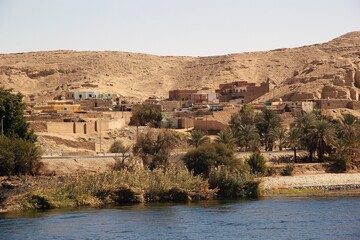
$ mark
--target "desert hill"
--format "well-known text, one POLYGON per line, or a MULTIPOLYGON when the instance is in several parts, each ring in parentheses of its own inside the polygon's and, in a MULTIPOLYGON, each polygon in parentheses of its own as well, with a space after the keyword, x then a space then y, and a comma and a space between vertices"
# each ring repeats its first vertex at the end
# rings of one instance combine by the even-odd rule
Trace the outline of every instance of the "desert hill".
POLYGON ((197 57, 158 56, 145 54, 107 51, 96 52, 57 51, 10 54, 0 54, 0 86, 20 91, 27 96, 26 100, 30 102, 39 102, 52 99, 67 91, 76 90, 93 90, 114 93, 129 97, 146 98, 151 95, 166 97, 170 89, 216 89, 220 83, 242 80, 259 83, 269 79, 273 90, 260 100, 264 100, 276 97, 281 97, 285 99, 295 99, 303 93, 312 95, 316 98, 324 98, 335 94, 337 98, 358 98, 358 87, 360 87, 360 31, 348 33, 326 43, 300 47, 259 52, 249 52, 219 56, 197 57))

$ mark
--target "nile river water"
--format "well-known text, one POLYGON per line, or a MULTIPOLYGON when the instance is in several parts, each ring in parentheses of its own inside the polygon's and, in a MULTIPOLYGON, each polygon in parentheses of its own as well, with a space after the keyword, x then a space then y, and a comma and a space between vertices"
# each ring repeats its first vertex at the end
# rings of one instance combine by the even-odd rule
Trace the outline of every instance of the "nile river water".
POLYGON ((250 201, 204 201, 199 203, 181 204, 152 204, 125 206, 99 209, 84 209, 54 210, 39 212, 29 212, 0 214, 0 239, 18 240, 31 239, 150 239, 275 239, 293 239, 360 240, 360 197, 338 197, 316 198, 276 197, 250 201))

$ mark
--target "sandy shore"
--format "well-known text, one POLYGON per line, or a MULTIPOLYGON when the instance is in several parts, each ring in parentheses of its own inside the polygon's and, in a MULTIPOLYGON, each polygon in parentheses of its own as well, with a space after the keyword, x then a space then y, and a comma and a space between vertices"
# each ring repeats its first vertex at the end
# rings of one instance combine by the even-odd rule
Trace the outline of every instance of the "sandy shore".
POLYGON ((344 174, 315 174, 309 175, 287 176, 265 177, 261 179, 261 188, 267 192, 278 189, 308 189, 331 190, 339 190, 360 189, 360 173, 348 173, 344 174))

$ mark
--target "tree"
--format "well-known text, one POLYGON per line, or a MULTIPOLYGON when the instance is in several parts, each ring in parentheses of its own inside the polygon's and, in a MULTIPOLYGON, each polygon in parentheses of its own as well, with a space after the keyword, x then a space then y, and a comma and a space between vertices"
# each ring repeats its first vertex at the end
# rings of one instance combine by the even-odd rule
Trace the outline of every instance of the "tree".
POLYGON ((195 149, 191 150, 184 155, 183 159, 186 165, 189 170, 194 172, 194 174, 199 175, 203 175, 204 177, 208 177, 212 167, 223 166, 228 166, 234 168, 238 168, 241 164, 239 160, 234 157, 234 153, 232 149, 228 148, 225 144, 217 142, 212 143, 207 143, 202 145, 195 149))
POLYGON ((191 131, 189 139, 188 138, 189 145, 194 146, 197 148, 201 145, 210 141, 209 137, 206 134, 206 133, 200 130, 194 130, 192 131, 191 131))
POLYGON ((281 126, 282 119, 274 111, 267 109, 265 109, 260 112, 262 113, 257 114, 255 118, 255 122, 256 128, 257 128, 264 145, 266 151, 271 151, 273 150, 274 140, 273 136, 271 135, 271 131, 276 128, 281 126))
POLYGON ((227 130, 222 130, 218 135, 215 141, 218 142, 220 142, 224 144, 229 148, 233 149, 236 143, 236 139, 234 135, 232 130, 230 129, 225 129, 227 130))
POLYGON ((281 152, 284 146, 285 148, 286 142, 286 129, 285 129, 282 127, 277 127, 273 129, 272 129, 270 133, 270 134, 274 140, 275 144, 278 148, 281 152))
POLYGON ((250 149, 254 150, 260 145, 259 140, 259 135, 255 126, 254 125, 244 124, 245 125, 240 125, 237 129, 236 134, 237 138, 237 142, 239 146, 245 149, 245 151, 248 151, 250 149))
POLYGON ((6 90, 6 89, 0 87, 0 121, 3 117, 3 124, 4 136, 15 138, 21 138, 32 142, 36 142, 36 136, 30 128, 28 123, 26 122, 23 114, 25 109, 25 104, 22 102, 23 96, 21 93, 13 94, 11 89, 6 90))
POLYGON ((261 174, 261 175, 265 174, 267 169, 266 165, 266 161, 263 155, 262 155, 258 152, 254 152, 246 161, 249 165, 253 174, 261 174))
POLYGON ((150 169, 154 169, 158 167, 166 167, 168 164, 171 149, 173 149, 177 142, 177 140, 175 136, 172 132, 168 130, 164 130, 157 132, 157 133, 151 130, 145 134, 141 134, 138 140, 133 149, 134 155, 139 155, 142 159, 145 166, 149 166, 150 169))
POLYGON ((33 175, 38 173, 42 165, 41 160, 41 152, 40 148, 33 143, 19 138, 14 138, 0 137, 0 175, 14 175, 31 174, 33 175))
POLYGON ((153 105, 147 103, 143 103, 143 104, 136 106, 133 108, 132 117, 132 124, 144 126, 147 124, 150 124, 155 127, 159 127, 161 123, 162 117, 162 115, 160 109, 153 105))
POLYGON ((124 168, 125 166, 125 161, 130 158, 130 154, 131 146, 125 146, 121 140, 118 140, 113 142, 109 150, 112 153, 119 153, 121 158, 120 168, 124 168))
POLYGON ((289 148, 291 148, 294 152, 294 162, 298 161, 297 160, 297 157, 296 152, 297 154, 297 149, 299 149, 301 145, 301 139, 302 133, 300 128, 294 126, 292 127, 291 127, 287 135, 287 140, 289 148))
POLYGON ((325 152, 329 151, 329 148, 334 145, 335 141, 335 130, 332 124, 326 120, 319 120, 315 122, 314 127, 311 131, 309 135, 310 137, 310 143, 311 143, 313 147, 311 148, 316 149, 317 153, 318 159, 321 163, 323 160, 323 156, 325 152))
POLYGON ((298 128, 301 132, 301 145, 305 147, 308 150, 309 154, 309 158, 311 162, 313 158, 313 154, 315 150, 313 145, 310 140, 310 133, 314 127, 314 125, 317 120, 317 118, 318 114, 316 114, 312 112, 313 113, 304 113, 299 117, 297 118, 292 126, 298 128))
POLYGON ((359 133, 360 127, 360 123, 358 119, 358 118, 351 114, 343 114, 341 119, 340 120, 339 124, 336 125, 337 129, 337 139, 342 139, 343 143, 344 144, 349 148, 356 147, 360 144, 359 139, 360 135, 359 133))
POLYGON ((245 105, 238 111, 240 112, 235 113, 232 115, 229 123, 230 127, 234 130, 238 129, 241 125, 254 125, 255 121, 255 113, 253 107, 250 105, 245 105))

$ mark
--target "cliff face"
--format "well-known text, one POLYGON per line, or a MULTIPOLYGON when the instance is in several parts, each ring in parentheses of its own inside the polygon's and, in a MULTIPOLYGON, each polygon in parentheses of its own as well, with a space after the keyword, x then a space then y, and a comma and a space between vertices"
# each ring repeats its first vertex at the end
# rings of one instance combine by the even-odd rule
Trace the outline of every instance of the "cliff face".
POLYGON ((275 97, 292 100, 314 96, 316 98, 347 98, 358 99, 358 87, 360 87, 360 32, 351 32, 326 43, 289 49, 279 49, 263 52, 252 52, 220 56, 200 57, 187 57, 157 56, 144 54, 120 52, 88 52, 60 51, 8 54, 0 54, 0 85, 23 93, 27 96, 26 100, 30 102, 39 102, 51 99, 67 91, 85 89, 115 93, 130 97, 146 98, 151 95, 166 97, 170 89, 215 89, 221 83, 243 80, 259 83, 270 79, 272 91, 259 100, 265 100, 275 97))

